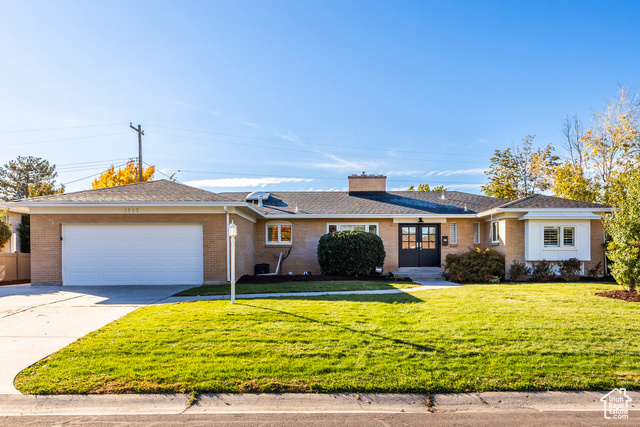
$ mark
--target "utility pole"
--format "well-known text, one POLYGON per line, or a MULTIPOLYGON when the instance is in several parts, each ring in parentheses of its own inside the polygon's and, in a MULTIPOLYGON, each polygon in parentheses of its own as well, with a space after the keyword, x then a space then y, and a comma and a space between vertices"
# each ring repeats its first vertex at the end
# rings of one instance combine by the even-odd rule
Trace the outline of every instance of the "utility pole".
POLYGON ((139 153, 138 159, 139 173, 139 182, 143 182, 143 177, 142 156, 142 136, 144 135, 144 131, 142 129, 140 123, 137 128, 133 126, 131 122, 130 123, 130 127, 135 131, 138 133, 139 153))

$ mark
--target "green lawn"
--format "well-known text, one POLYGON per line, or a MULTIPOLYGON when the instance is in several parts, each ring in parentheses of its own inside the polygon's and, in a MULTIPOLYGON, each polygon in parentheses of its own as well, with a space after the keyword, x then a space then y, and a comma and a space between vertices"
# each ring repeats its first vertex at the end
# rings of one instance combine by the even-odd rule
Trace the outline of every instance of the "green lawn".
POLYGON ((227 300, 144 307, 85 337, 18 374, 15 385, 23 393, 214 392, 453 392, 503 390, 607 390, 617 387, 640 390, 640 305, 595 296, 595 292, 619 288, 608 284, 554 284, 485 285, 387 295, 334 296, 241 300, 232 306, 227 300))
MULTIPOLYGON (((293 292, 316 292, 339 291, 370 290, 403 289, 421 286, 413 282, 395 283, 380 281, 311 281, 309 282, 286 282, 274 284, 236 284, 236 294, 268 293, 293 292)), ((206 285, 188 289, 177 294, 174 296, 196 296, 219 295, 226 295, 230 294, 230 285, 206 285)))

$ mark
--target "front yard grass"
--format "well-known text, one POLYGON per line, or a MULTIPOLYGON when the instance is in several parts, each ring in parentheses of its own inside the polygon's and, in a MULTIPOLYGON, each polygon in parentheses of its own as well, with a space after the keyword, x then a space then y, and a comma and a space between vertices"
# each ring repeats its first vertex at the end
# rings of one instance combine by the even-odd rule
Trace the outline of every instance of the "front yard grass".
POLYGON ((232 306, 227 300, 152 306, 140 309, 107 326, 84 337, 20 373, 14 383, 21 392, 40 394, 65 393, 226 392, 467 392, 498 390, 609 390, 615 387, 640 390, 640 334, 638 330, 640 304, 594 296, 598 292, 619 288, 614 285, 594 283, 469 286, 407 294, 308 297, 241 300, 232 306))
MULTIPOLYGON (((410 282, 398 283, 379 281, 321 281, 311 282, 286 282, 271 284, 236 284, 236 294, 274 293, 303 292, 355 291, 366 290, 403 289, 421 286, 420 284, 410 282)), ((226 295, 230 294, 230 285, 206 285, 184 290, 174 296, 195 296, 226 295)))

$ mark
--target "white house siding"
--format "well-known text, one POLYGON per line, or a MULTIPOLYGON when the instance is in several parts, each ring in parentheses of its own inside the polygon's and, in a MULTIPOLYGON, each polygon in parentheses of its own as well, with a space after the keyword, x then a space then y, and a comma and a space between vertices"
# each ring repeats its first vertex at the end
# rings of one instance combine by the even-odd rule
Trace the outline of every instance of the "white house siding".
MULTIPOLYGON (((527 262, 544 261, 560 261, 575 258, 581 261, 591 261, 591 237, 590 220, 586 219, 546 220, 535 219, 525 220, 525 259, 527 262), (544 248, 544 227, 575 227, 575 246, 570 248, 568 247, 562 247, 544 248)), ((562 241, 562 234, 560 238, 562 241)))

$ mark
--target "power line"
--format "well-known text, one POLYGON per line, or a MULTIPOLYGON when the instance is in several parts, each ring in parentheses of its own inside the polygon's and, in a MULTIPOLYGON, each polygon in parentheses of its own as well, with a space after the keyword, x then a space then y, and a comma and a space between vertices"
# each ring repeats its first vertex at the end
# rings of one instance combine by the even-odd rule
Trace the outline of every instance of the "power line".
MULTIPOLYGON (((264 148, 268 149, 292 152, 297 152, 317 154, 321 154, 320 152, 316 151, 289 148, 275 147, 237 142, 224 141, 206 138, 194 137, 179 135, 168 134, 159 132, 155 132, 155 134, 170 136, 178 138, 182 138, 200 140, 213 142, 237 146, 242 146, 264 148)), ((399 160, 414 161, 436 163, 453 163, 460 164, 464 163, 469 164, 484 164, 487 162, 475 162, 455 160, 441 160, 435 159, 431 160, 398 158, 392 158, 392 160, 399 160)), ((340 154, 340 156, 345 157, 370 158, 373 159, 382 159, 380 156, 371 156, 359 154, 340 154)))
POLYGON ((112 123, 110 124, 84 125, 80 126, 60 127, 52 128, 30 129, 22 130, 8 130, 0 131, 0 133, 11 133, 32 132, 47 131, 56 130, 77 129, 82 128, 105 127, 109 126, 122 125, 126 123, 112 123))
POLYGON ((62 139, 28 142, 16 143, 4 144, 0 145, 0 147, 20 145, 26 145, 46 143, 71 141, 85 139, 98 138, 112 136, 128 134, 128 132, 123 132, 119 133, 107 134, 90 136, 71 138, 62 139))
POLYGON ((418 153, 434 155, 450 155, 469 157, 485 157, 487 156, 476 154, 446 153, 420 150, 405 150, 369 147, 342 145, 344 144, 335 144, 313 143, 283 139, 250 136, 203 131, 155 125, 148 124, 146 126, 197 133, 242 138, 293 143, 314 146, 321 146, 342 148, 363 150, 382 151, 386 152, 391 151, 411 153, 418 153))
POLYGON ((56 167, 60 167, 76 165, 85 165, 97 163, 104 163, 120 161, 124 160, 128 160, 128 158, 120 158, 118 159, 103 160, 87 162, 82 162, 63 164, 56 164, 56 167))
MULTIPOLYGON (((66 186, 66 185, 81 181, 87 179, 97 176, 101 175, 104 172, 99 172, 88 176, 71 181, 64 183, 60 184, 66 186)), ((120 168, 126 165, 126 163, 124 164, 118 165, 117 168, 120 168)))
MULTIPOLYGON (((159 169, 155 169, 155 171, 163 175, 171 180, 176 180, 174 181, 179 182, 174 176, 170 176, 166 174, 160 170, 159 169)), ((154 166, 155 165, 151 165, 145 162, 142 162, 148 167, 154 166)))

